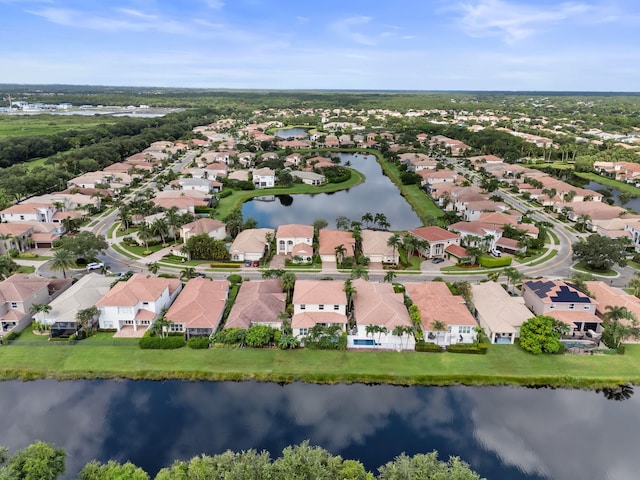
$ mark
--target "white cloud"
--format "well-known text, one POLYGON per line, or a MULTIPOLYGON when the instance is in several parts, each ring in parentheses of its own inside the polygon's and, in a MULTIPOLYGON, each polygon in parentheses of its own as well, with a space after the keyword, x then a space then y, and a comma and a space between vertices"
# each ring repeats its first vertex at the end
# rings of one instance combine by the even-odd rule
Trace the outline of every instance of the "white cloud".
POLYGON ((331 30, 343 37, 349 39, 354 42, 363 45, 370 46, 374 46, 378 43, 374 36, 367 35, 356 30, 358 28, 370 24, 372 18, 367 16, 355 16, 353 17, 349 17, 338 20, 331 25, 331 30))
POLYGON ((471 37, 484 37, 497 36, 509 43, 513 43, 535 34, 549 25, 580 17, 591 11, 592 7, 583 3, 563 3, 546 7, 541 6, 517 4, 501 0, 477 0, 470 3, 461 4, 458 9, 464 13, 460 21, 461 28, 471 37))
POLYGON ((220 0, 206 0, 205 3, 209 8, 216 9, 221 9, 225 5, 224 1, 220 0))

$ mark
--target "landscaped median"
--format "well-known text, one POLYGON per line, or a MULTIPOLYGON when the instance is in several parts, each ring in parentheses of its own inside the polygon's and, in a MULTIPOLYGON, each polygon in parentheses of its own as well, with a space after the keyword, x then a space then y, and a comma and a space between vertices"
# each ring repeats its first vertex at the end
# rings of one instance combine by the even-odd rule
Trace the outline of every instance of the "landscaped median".
POLYGON ((316 383, 381 383, 401 385, 503 385, 548 386, 593 389, 628 383, 640 384, 640 345, 627 345, 625 355, 530 355, 514 345, 490 345, 487 355, 468 355, 449 353, 321 351, 317 350, 238 349, 214 349, 142 350, 136 342, 116 341, 108 346, 84 341, 74 345, 50 345, 44 342, 40 346, 15 344, 0 347, 0 379, 15 379, 55 378, 60 379, 105 378, 212 380, 251 380, 282 382, 302 381, 316 383))

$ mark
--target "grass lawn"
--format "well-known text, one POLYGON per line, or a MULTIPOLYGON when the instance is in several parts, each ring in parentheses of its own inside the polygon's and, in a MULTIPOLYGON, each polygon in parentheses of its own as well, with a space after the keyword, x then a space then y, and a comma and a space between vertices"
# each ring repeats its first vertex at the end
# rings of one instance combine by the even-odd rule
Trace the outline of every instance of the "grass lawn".
POLYGON ((19 136, 43 136, 50 135, 69 130, 83 130, 93 128, 102 124, 112 124, 117 123, 115 119, 109 121, 102 117, 97 118, 92 116, 70 115, 60 115, 40 114, 38 115, 0 116, 0 138, 14 137, 19 136))
POLYGON ((118 377, 159 379, 170 378, 220 380, 306 381, 320 383, 353 382, 438 385, 455 384, 487 384, 548 385, 568 387, 594 388, 627 382, 640 383, 640 345, 628 345, 625 355, 565 356, 534 356, 524 352, 516 345, 491 345, 487 355, 471 355, 447 353, 435 354, 408 352, 347 352, 303 350, 287 351, 268 349, 221 349, 195 350, 187 348, 176 350, 140 350, 136 341, 125 341, 110 345, 104 345, 104 338, 82 340, 78 345, 66 348, 50 345, 38 347, 17 342, 12 345, 0 348, 0 376, 4 378, 111 378, 118 377))
POLYGON ((172 266, 180 267, 197 266, 205 264, 209 264, 213 261, 205 260, 195 260, 183 261, 183 257, 172 255, 167 255, 162 258, 158 263, 164 264, 168 264, 172 266))
POLYGON ((556 233, 551 230, 548 230, 547 233, 551 238, 553 240, 553 244, 555 245, 559 245, 560 244, 559 239, 556 233))
POLYGON ((558 253, 558 251, 557 250, 553 250, 549 252, 549 254, 543 257, 531 262, 526 265, 528 266, 534 266, 539 265, 548 261, 555 257, 558 253))
POLYGON ((249 190, 237 190, 233 191, 232 195, 220 199, 219 203, 215 210, 215 217, 219 219, 223 219, 233 211, 241 208, 243 203, 256 196, 274 195, 291 194, 289 195, 301 194, 330 193, 351 188, 365 181, 365 176, 356 170, 350 169, 352 173, 351 178, 345 182, 333 184, 327 184, 320 186, 314 186, 303 184, 295 184, 290 187, 279 187, 263 189, 249 190))
POLYGON ((44 256, 36 254, 30 253, 22 253, 17 257, 18 259, 36 261, 47 261, 51 259, 53 257, 49 256, 44 256))
POLYGON ((442 211, 419 185, 403 185, 400 179, 401 173, 397 165, 387 161, 379 152, 371 150, 366 150, 365 153, 374 155, 381 166, 384 172, 400 191, 402 195, 423 222, 426 223, 430 216, 437 218, 445 215, 442 211))
POLYGON ((594 270, 587 268, 583 262, 575 263, 571 268, 578 271, 588 273, 593 275, 597 275, 610 277, 614 277, 619 276, 617 272, 611 269, 604 271, 600 271, 594 270))
POLYGON ((19 266, 18 271, 17 269, 16 273, 25 274, 30 274, 34 273, 36 269, 35 268, 34 266, 19 266))
POLYGON ((114 243, 111 247, 116 251, 121 254, 129 258, 134 260, 139 259, 139 257, 134 255, 127 250, 123 248, 119 245, 114 243))
POLYGON ((635 186, 606 177, 604 177, 595 173, 587 172, 576 172, 576 175, 582 178, 602 184, 619 190, 633 195, 640 196, 640 188, 636 187, 635 186))
POLYGON ((544 247, 541 251, 535 254, 522 257, 513 256, 514 260, 514 261, 520 264, 535 260, 542 257, 548 253, 548 249, 544 247))

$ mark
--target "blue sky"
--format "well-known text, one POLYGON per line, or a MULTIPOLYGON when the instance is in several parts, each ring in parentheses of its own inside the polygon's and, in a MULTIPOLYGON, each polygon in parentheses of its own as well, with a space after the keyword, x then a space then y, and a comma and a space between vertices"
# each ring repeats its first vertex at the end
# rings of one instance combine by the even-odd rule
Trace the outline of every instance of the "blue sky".
POLYGON ((56 83, 174 87, 298 89, 524 90, 640 91, 640 3, 636 0, 590 0, 563 2, 544 0, 322 0, 317 2, 276 0, 0 0, 1 15, 0 38, 0 83, 56 83))

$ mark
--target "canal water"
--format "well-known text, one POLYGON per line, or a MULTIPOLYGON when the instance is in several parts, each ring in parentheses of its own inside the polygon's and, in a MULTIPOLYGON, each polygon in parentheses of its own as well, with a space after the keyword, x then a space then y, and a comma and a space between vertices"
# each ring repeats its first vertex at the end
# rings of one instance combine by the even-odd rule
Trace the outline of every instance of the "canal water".
POLYGON ((438 450, 442 459, 457 454, 488 480, 554 479, 637 480, 640 469, 637 442, 640 429, 640 398, 632 396, 626 401, 612 401, 601 393, 575 390, 496 387, 410 387, 351 385, 279 384, 250 382, 113 381, 107 380, 56 382, 48 379, 29 382, 9 381, 0 383, 0 444, 15 450, 38 440, 53 442, 67 451, 67 478, 72 478, 91 459, 131 461, 153 475, 162 467, 170 465, 174 459, 188 459, 199 454, 216 454, 228 450, 265 449, 275 458, 286 446, 307 440, 337 455, 361 461, 371 471, 403 452, 411 455, 438 450))
POLYGON ((345 216, 351 220, 360 221, 365 213, 384 214, 392 230, 404 230, 420 227, 422 224, 417 215, 401 195, 398 189, 384 173, 373 155, 340 153, 341 164, 350 163, 352 167, 367 176, 365 182, 350 189, 328 194, 284 195, 266 198, 267 201, 255 200, 244 203, 242 210, 244 218, 253 217, 261 228, 276 228, 282 224, 298 223, 310 225, 315 219, 325 219, 331 228, 335 228, 335 219, 340 216, 345 216))

